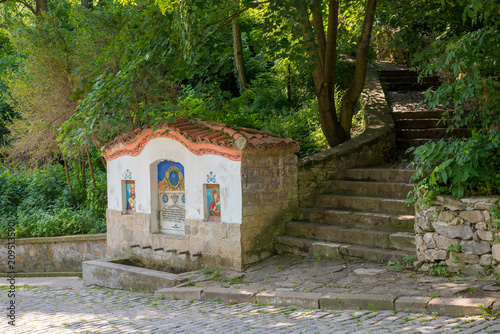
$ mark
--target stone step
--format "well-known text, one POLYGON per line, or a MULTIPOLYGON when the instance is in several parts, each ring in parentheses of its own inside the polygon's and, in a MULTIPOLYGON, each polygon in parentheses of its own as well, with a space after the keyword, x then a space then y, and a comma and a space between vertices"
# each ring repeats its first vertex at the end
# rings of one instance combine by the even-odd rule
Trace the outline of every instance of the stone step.
POLYGON ((337 210, 314 208, 304 208, 299 210, 299 216, 313 223, 332 225, 346 225, 351 227, 366 228, 375 230, 413 232, 414 230, 414 215, 400 215, 383 213, 361 212, 356 212, 337 210))
POLYGON ((350 169, 346 171, 346 179, 355 180, 373 181, 388 182, 393 182, 408 183, 410 179, 414 172, 415 171, 410 169, 372 168, 359 168, 355 169, 350 169))
POLYGON ((417 147, 422 145, 430 141, 435 140, 435 139, 428 138, 410 139, 399 139, 399 137, 396 141, 396 146, 398 150, 406 150, 411 147, 417 147))
POLYGON ((358 180, 354 181, 346 180, 333 180, 331 184, 331 192, 338 194, 354 195, 373 196, 381 197, 400 198, 406 199, 409 192, 413 190, 415 187, 411 184, 406 183, 384 182, 362 181, 358 180))
POLYGON ((296 237, 332 242, 347 244, 352 244, 389 249, 393 249, 411 251, 415 249, 415 237, 414 233, 408 232, 397 232, 374 230, 363 228, 356 228, 344 226, 337 226, 293 221, 286 224, 286 235, 296 237))
POLYGON ((416 78, 418 77, 418 73, 409 69, 396 69, 394 70, 381 70, 380 73, 380 77, 386 77, 384 78, 391 77, 402 77, 400 76, 407 77, 411 77, 416 78))
POLYGON ((405 91, 424 91, 428 89, 429 88, 437 86, 437 84, 433 83, 429 83, 403 82, 400 82, 396 83, 383 83, 383 84, 389 92, 390 91, 396 91, 400 92, 405 91))
POLYGON ((431 110, 426 110, 422 108, 424 110, 414 111, 394 111, 391 113, 394 120, 399 120, 422 119, 426 119, 431 118, 440 119, 444 110, 437 110, 439 111, 431 110))
POLYGON ((427 83, 438 84, 439 82, 439 78, 437 77, 429 76, 423 77, 421 82, 419 82, 418 77, 418 75, 414 72, 410 72, 408 73, 403 74, 405 75, 393 76, 380 76, 380 81, 383 83, 427 83))
POLYGON ((278 236, 275 241, 275 247, 278 254, 285 255, 292 255, 304 257, 317 257, 332 259, 348 259, 357 258, 380 262, 398 261, 407 256, 415 255, 415 251, 407 251, 391 250, 364 246, 343 244, 323 241, 317 241, 309 239, 286 236, 278 236))
POLYGON ((397 129, 396 131, 398 139, 408 139, 431 138, 439 139, 442 138, 448 138, 452 136, 459 137, 468 137, 472 134, 469 130, 461 128, 462 129, 454 129, 448 132, 446 128, 432 128, 430 129, 397 129))
POLYGON ((321 194, 317 196, 315 206, 319 208, 329 208, 331 209, 367 212, 406 214, 410 215, 414 214, 414 210, 413 206, 410 207, 406 206, 404 199, 381 198, 377 197, 355 196, 328 194, 321 194))
POLYGON ((418 129, 439 128, 448 127, 451 123, 451 121, 440 122, 440 118, 427 118, 423 119, 406 119, 394 120, 396 129, 418 129), (439 121, 439 126, 438 124, 439 121))

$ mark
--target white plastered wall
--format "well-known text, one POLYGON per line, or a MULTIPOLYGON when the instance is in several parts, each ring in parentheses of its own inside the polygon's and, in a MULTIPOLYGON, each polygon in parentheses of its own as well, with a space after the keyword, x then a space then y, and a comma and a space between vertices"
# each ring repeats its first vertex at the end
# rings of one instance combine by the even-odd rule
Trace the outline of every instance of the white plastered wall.
MULTIPOLYGON (((136 195, 136 212, 150 214, 156 210, 156 198, 152 198, 156 192, 157 183, 156 170, 156 163, 165 159, 180 162, 184 166, 186 212, 186 219, 197 219, 204 220, 205 214, 203 185, 208 183, 207 176, 211 171, 216 177, 216 184, 220 184, 220 189, 222 204, 221 221, 229 223, 241 223, 242 219, 241 162, 230 160, 220 156, 207 154, 199 156, 193 154, 183 145, 175 140, 168 138, 157 138, 148 142, 139 155, 135 156, 122 156, 107 162, 108 170, 108 208, 112 210, 123 211, 122 184, 128 171, 131 175, 130 180, 135 181, 136 195)), ((151 219, 155 219, 156 214, 152 214, 151 219)))

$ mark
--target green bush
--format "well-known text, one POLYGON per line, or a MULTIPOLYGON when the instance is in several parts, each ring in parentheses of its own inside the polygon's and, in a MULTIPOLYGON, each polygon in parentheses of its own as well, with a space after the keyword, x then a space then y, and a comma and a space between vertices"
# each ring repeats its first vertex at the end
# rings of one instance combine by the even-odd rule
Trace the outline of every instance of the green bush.
POLYGON ((417 169, 411 180, 418 180, 417 189, 409 195, 412 201, 416 201, 419 196, 423 196, 421 200, 431 199, 438 194, 450 194, 457 198, 461 198, 465 195, 471 195, 482 194, 487 195, 500 194, 500 131, 496 130, 491 132, 487 131, 472 134, 470 138, 462 140, 458 139, 447 141, 429 142, 414 149, 414 163, 417 169))
POLYGON ((78 183, 75 173, 71 173, 71 188, 67 185, 64 168, 58 164, 44 169, 27 169, 14 171, 0 166, 0 237, 4 239, 7 235, 7 229, 9 222, 16 222, 16 237, 44 237, 104 232, 106 228, 105 218, 106 196, 106 173, 99 171, 95 173, 97 189, 93 189, 89 179, 84 190, 78 183))

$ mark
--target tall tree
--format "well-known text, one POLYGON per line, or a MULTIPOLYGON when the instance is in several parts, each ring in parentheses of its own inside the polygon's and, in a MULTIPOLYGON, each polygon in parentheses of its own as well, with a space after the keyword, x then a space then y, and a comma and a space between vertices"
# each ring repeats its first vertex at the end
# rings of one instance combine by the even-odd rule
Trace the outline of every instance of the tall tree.
POLYGON ((364 86, 368 56, 369 47, 377 0, 368 0, 366 4, 364 20, 360 39, 357 46, 356 59, 356 65, 353 79, 347 91, 343 96, 340 117, 337 117, 335 102, 335 70, 337 54, 337 39, 339 16, 339 0, 328 0, 328 24, 325 32, 321 0, 314 0, 308 5, 297 5, 296 8, 299 13, 299 20, 310 59, 314 66, 313 76, 316 89, 321 125, 325 136, 330 146, 335 146, 349 139, 352 120, 355 104, 364 86), (310 17, 312 17, 312 30, 310 17))
POLYGON ((47 0, 36 0, 34 4, 33 5, 33 1, 19 0, 0 0, 0 3, 17 3, 25 8, 33 14, 40 17, 45 13, 46 13, 48 8, 47 4, 47 0))
MULTIPOLYGON (((337 38, 339 23, 339 0, 330 0, 326 1, 318 0, 307 1, 297 0, 270 0, 272 1, 253 2, 224 19, 215 21, 221 25, 237 21, 233 18, 243 12, 262 5, 268 6, 269 10, 277 10, 281 11, 285 8, 295 8, 299 25, 302 30, 302 37, 308 53, 309 59, 313 66, 312 74, 315 85, 322 130, 330 146, 335 146, 349 139, 352 120, 355 105, 363 88, 365 79, 369 47, 377 1, 373 0, 366 0, 364 20, 362 25, 361 36, 358 43, 356 53, 356 65, 353 79, 347 91, 342 99, 342 106, 338 117, 335 102, 335 88, 336 84, 335 71, 337 56, 337 38)), ((233 30, 235 59, 239 74, 244 72, 243 62, 239 63, 237 38, 240 34, 238 27, 233 25, 233 30)), ((185 1, 157 0, 157 2, 164 12, 173 7, 175 3, 185 1)), ((274 28, 273 22, 268 23, 274 28)), ((242 75, 239 82, 243 82, 242 75)))

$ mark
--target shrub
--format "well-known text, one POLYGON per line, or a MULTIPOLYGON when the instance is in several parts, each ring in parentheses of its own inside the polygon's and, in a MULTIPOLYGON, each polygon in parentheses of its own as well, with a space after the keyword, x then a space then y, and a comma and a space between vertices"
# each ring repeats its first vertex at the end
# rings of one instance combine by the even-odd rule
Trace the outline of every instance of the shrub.
POLYGON ((13 171, 4 167, 0 167, 0 237, 4 239, 7 235, 7 227, 10 221, 16 223, 16 237, 44 237, 105 232, 106 228, 105 216, 106 196, 106 173, 99 171, 95 171, 97 190, 89 184, 83 189, 78 188, 76 176, 72 177, 72 192, 67 184, 62 166, 56 165, 41 169, 29 169, 13 171))
POLYGON ((457 198, 467 195, 483 194, 487 195, 500 194, 500 131, 496 130, 491 132, 485 131, 473 134, 470 138, 462 140, 457 139, 448 141, 429 142, 414 149, 414 162, 416 170, 411 180, 418 180, 417 189, 409 195, 411 201, 416 201, 418 196, 424 195, 424 199, 431 199, 438 194, 450 194, 457 198))

